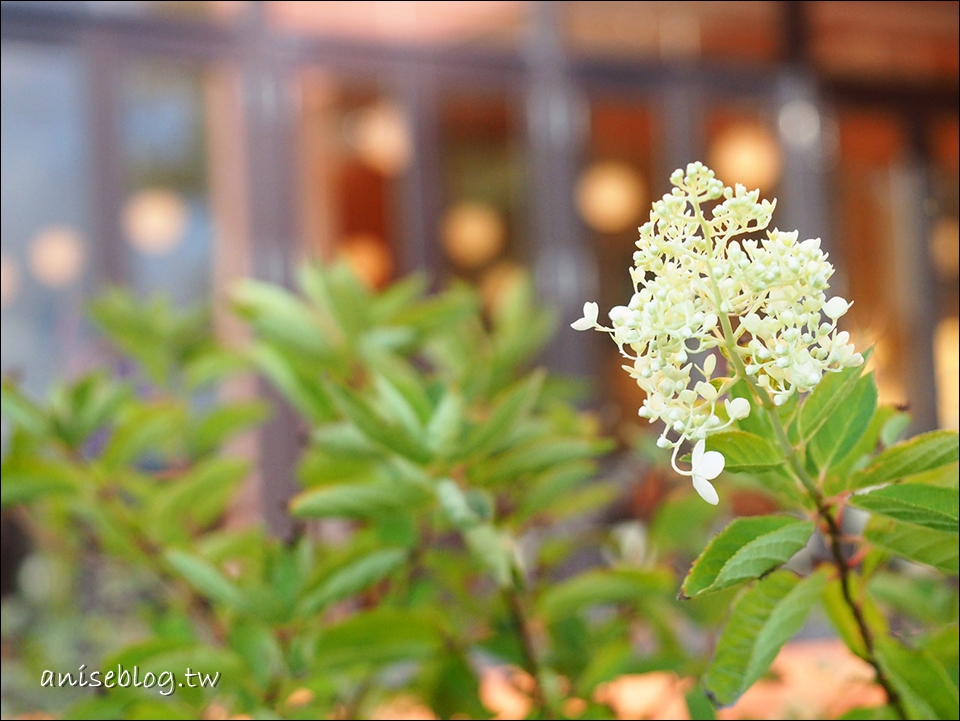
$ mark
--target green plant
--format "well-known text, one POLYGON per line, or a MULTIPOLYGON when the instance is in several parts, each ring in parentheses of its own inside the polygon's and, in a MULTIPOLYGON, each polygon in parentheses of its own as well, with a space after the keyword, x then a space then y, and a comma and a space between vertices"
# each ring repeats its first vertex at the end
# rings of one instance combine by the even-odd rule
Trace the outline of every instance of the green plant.
POLYGON ((819 600, 852 651, 869 662, 887 695, 888 708, 869 713, 899 718, 953 718, 958 715, 956 587, 939 613, 931 615, 923 600, 934 570, 955 577, 958 572, 957 433, 939 430, 896 442, 906 423, 903 414, 877 404, 876 383, 837 322, 851 304, 824 294, 833 271, 817 240, 797 241, 797 234, 770 229, 762 240, 749 237, 769 226, 775 205, 740 186, 728 188, 699 162, 671 175, 674 190, 654 205, 649 221, 641 229, 631 275, 636 291, 629 304, 610 310, 611 327, 600 326, 596 303, 587 303, 574 329, 608 332, 631 364, 624 367, 647 394, 639 415, 665 424, 657 445, 673 449, 672 464, 711 505, 720 498, 711 481, 724 470, 743 475, 781 503, 786 513, 737 519, 711 540, 684 580, 680 598, 690 598, 741 585, 703 681, 707 694, 717 705, 729 705, 764 674, 781 646, 796 633, 819 600), (802 577, 781 567, 808 545, 817 530, 829 549, 829 561, 802 577), (909 634, 893 634, 879 606, 886 600, 918 621, 909 634), (861 533, 848 536, 843 521, 849 507, 867 511, 870 517, 861 533), (903 558, 929 571, 891 578, 903 558), (678 465, 678 454, 687 442, 695 442, 688 471, 678 465))
MULTIPOLYGON (((664 668, 695 674, 702 662, 688 654, 678 632, 674 573, 645 555, 628 554, 598 526, 581 522, 575 535, 562 526, 610 503, 618 488, 598 479, 595 457, 608 449, 592 416, 576 411, 566 399, 571 386, 528 366, 550 332, 551 318, 537 308, 527 283, 518 284, 498 308, 484 315, 476 292, 460 285, 431 296, 420 278, 403 280, 380 293, 370 293, 343 266, 301 269, 298 294, 250 280, 235 288, 233 305, 254 331, 250 346, 234 353, 213 343, 201 317, 113 292, 94 305, 93 316, 116 346, 134 356, 143 375, 132 383, 96 373, 56 390, 45 404, 34 401, 5 381, 2 408, 15 427, 3 464, 3 504, 28 519, 38 543, 61 564, 81 566, 98 579, 117 573, 135 581, 125 604, 132 623, 111 622, 130 629, 114 643, 66 657, 33 643, 49 615, 13 631, 27 680, 40 680, 42 672, 135 668, 178 683, 187 668, 220 675, 216 688, 180 688, 169 694, 133 689, 76 688, 26 701, 77 717, 194 717, 219 711, 296 718, 365 716, 393 696, 413 694, 440 715, 490 716, 480 697, 481 676, 489 666, 515 666, 533 717, 612 715, 594 696, 597 686, 623 672, 664 668), (298 522, 293 539, 280 541, 258 526, 233 529, 222 522, 249 468, 223 450, 230 437, 265 420, 263 402, 214 402, 209 387, 230 374, 255 371, 268 380, 296 413, 304 431, 297 473, 303 489, 289 505, 298 522), (593 547, 598 557, 586 569, 572 557, 593 547), (642 628, 649 637, 642 654, 630 639, 642 628)), ((72 618, 103 623, 95 608, 104 594, 87 599, 74 588, 72 618)), ((64 603, 59 598, 48 614, 64 617, 64 603)))

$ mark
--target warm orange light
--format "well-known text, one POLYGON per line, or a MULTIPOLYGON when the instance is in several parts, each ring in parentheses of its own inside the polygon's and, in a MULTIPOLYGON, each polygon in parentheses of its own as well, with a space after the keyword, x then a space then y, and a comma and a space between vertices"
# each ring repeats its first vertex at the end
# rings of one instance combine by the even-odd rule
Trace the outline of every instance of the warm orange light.
POLYGON ((496 311, 512 289, 523 280, 525 273, 523 268, 520 264, 510 261, 500 261, 484 273, 479 282, 479 287, 484 307, 491 311, 496 311))
POLYGON ((771 131, 758 123, 739 123, 724 130, 713 142, 710 149, 710 167, 714 169, 720 179, 728 185, 739 183, 751 190, 757 188, 767 191, 773 187, 779 178, 781 170, 781 159, 779 147, 776 139, 771 131))
POLYGON ((409 124, 405 114, 394 102, 380 101, 374 104, 358 110, 351 114, 346 121, 346 131, 350 142, 363 162, 387 176, 399 175, 409 165, 413 152, 409 124))
POLYGON ((930 253, 935 272, 945 280, 957 279, 960 262, 960 222, 955 218, 941 218, 934 226, 931 240, 930 253))
POLYGON ((576 206, 583 220, 593 229, 603 233, 613 234, 626 230, 638 223, 642 209, 647 203, 645 183, 638 173, 628 164, 618 161, 602 161, 591 164, 582 174, 576 186, 576 206))
POLYGON ((124 208, 122 222, 127 240, 140 251, 149 255, 165 255, 174 250, 183 240, 189 217, 189 209, 181 194, 166 188, 148 188, 138 192, 128 199, 124 208))
POLYGON ((79 277, 85 262, 85 251, 83 238, 79 232, 70 226, 52 226, 43 230, 34 237, 29 246, 29 263, 32 272, 39 282, 51 288, 62 288, 71 284, 79 277))
POLYGON ((0 257, 0 307, 6 307, 13 302, 19 293, 20 285, 20 270, 19 265, 15 259, 4 252, 0 257))
POLYGON ((391 277, 393 270, 393 261, 385 242, 373 234, 359 233, 345 237, 339 244, 338 253, 351 267, 355 274, 370 288, 378 288, 385 284, 391 277))
POLYGON ((448 257, 458 266, 469 269, 482 267, 498 256, 504 247, 507 232, 504 220, 498 211, 489 204, 476 201, 462 201, 452 206, 444 213, 441 223, 441 240, 448 257))
POLYGON ((960 318, 951 317, 940 321, 936 326, 934 348, 938 402, 938 414, 941 427, 956 430, 960 429, 960 350, 960 318))

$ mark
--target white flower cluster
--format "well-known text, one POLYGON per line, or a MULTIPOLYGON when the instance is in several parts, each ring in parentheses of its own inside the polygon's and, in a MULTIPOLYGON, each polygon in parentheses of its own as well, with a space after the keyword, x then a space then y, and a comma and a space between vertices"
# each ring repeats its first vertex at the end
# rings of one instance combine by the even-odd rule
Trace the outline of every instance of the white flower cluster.
POLYGON ((793 393, 811 391, 825 373, 860 364, 864 361, 835 324, 851 305, 843 299, 824 295, 833 270, 816 238, 797 243, 797 232, 767 231, 765 239, 736 239, 767 229, 776 204, 759 198, 759 191, 726 187, 699 161, 671 175, 674 190, 653 205, 649 221, 641 227, 631 277, 636 291, 627 305, 614 307, 609 314, 613 327, 599 326, 597 303, 586 303, 583 317, 571 325, 578 330, 596 329, 609 333, 631 365, 624 367, 647 394, 639 415, 666 423, 658 445, 674 448, 674 468, 678 449, 685 440, 698 441, 692 471, 677 471, 693 477, 702 496, 715 503, 716 495, 707 479, 717 476, 724 460, 703 452, 702 440, 750 413, 749 401, 724 397, 741 376, 739 369, 772 395, 775 404, 782 405, 793 393), (718 351, 728 359, 726 376, 714 377, 718 351), (697 459, 710 456, 709 473, 698 473, 697 459), (693 362, 694 356, 704 358, 700 367, 693 362))

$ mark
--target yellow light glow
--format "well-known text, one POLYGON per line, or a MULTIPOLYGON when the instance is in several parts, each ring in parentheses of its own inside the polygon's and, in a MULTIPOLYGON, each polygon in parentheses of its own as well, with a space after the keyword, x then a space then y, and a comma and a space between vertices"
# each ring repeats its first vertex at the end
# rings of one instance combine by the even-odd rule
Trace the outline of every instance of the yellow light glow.
POLYGON ((122 224, 127 240, 140 251, 149 255, 165 255, 174 250, 183 240, 189 217, 189 210, 183 197, 175 191, 165 188, 148 188, 138 192, 128 199, 123 210, 122 224))
POLYGON ((505 243, 507 230, 505 222, 499 212, 489 204, 475 201, 461 201, 452 206, 445 212, 441 221, 441 238, 446 254, 458 266, 469 269, 481 267, 500 255, 505 243))
POLYGON ((6 307, 12 303, 19 293, 20 285, 20 270, 19 265, 15 259, 4 252, 0 257, 0 307, 6 307))
POLYGON ((583 172, 577 184, 575 197, 577 209, 585 222, 593 229, 603 233, 613 234, 623 231, 637 224, 642 210, 647 203, 647 194, 644 181, 630 165, 619 161, 600 161, 592 164, 583 172))
POLYGON ((940 425, 944 428, 956 430, 960 429, 960 320, 956 316, 940 320, 935 331, 934 349, 938 400, 938 412, 940 425))
POLYGON ((29 246, 29 264, 32 272, 39 282, 51 288, 63 288, 74 282, 80 274, 85 262, 85 251, 83 239, 80 233, 70 226, 52 226, 43 230, 34 237, 29 246))
POLYGON ((955 218, 942 218, 936 222, 933 228, 930 251, 934 269, 938 276, 946 280, 957 279, 960 262, 960 222, 955 218))
POLYGON ((710 165, 725 184, 730 185, 739 183, 751 190, 758 188, 765 191, 771 190, 779 178, 781 171, 781 158, 778 143, 772 132, 761 124, 744 122, 731 126, 723 131, 712 143, 710 151, 710 165))
POLYGON ((390 252, 383 240, 372 234, 363 233, 348 236, 341 240, 338 250, 339 256, 348 263, 358 278, 371 288, 378 288, 384 285, 391 277, 393 270, 393 262, 390 252))
POLYGON ((496 312, 510 291, 523 280, 525 274, 523 268, 520 264, 510 261, 500 261, 485 271, 478 284, 483 304, 488 311, 496 312))
POLYGON ((357 111, 347 118, 346 131, 350 142, 363 162, 387 176, 399 175, 409 165, 413 152, 409 126, 405 113, 393 102, 381 101, 357 111))

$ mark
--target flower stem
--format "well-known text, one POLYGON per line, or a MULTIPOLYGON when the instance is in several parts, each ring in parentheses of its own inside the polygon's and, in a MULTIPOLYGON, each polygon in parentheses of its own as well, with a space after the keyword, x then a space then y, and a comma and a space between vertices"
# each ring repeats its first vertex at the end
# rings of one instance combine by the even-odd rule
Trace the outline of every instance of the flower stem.
MULTIPOLYGON (((902 719, 906 719, 907 715, 901 699, 881 666, 877 657, 874 637, 860 605, 854 597, 850 569, 842 551, 842 534, 839 523, 824 500, 816 481, 808 473, 796 448, 791 441, 775 404, 770 396, 747 372, 737 346, 737 337, 733 331, 729 316, 722 311, 722 294, 715 278, 708 273, 709 280, 723 335, 721 346, 727 357, 734 367, 736 375, 746 382, 752 394, 768 416, 779 446, 786 459, 795 478, 803 487, 815 505, 818 516, 825 524, 833 562, 839 574, 844 602, 849 607, 863 642, 866 660, 874 669, 877 681, 887 694, 889 704, 902 719)), ((712 239, 709 226, 696 199, 693 204, 695 214, 712 253, 712 239)))

